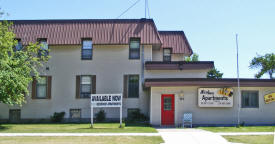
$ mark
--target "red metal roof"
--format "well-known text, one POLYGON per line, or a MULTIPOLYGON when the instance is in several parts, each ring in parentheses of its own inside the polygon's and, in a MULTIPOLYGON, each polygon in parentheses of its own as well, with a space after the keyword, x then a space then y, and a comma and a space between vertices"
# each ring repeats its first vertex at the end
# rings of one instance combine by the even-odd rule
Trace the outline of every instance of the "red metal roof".
POLYGON ((189 56, 193 54, 193 52, 184 33, 183 31, 159 31, 160 36, 162 41, 162 48, 172 48, 172 53, 183 53, 189 55, 189 56))
POLYGON ((94 44, 128 44, 131 37, 137 37, 141 38, 141 44, 153 44, 162 45, 162 47, 169 47, 173 49, 172 52, 175 53, 183 53, 188 55, 192 55, 192 50, 183 32, 184 31, 158 31, 153 20, 151 19, 74 19, 70 20, 10 20, 13 22, 13 26, 12 26, 17 38, 20 38, 24 45, 30 42, 36 42, 38 38, 47 38, 48 45, 81 44, 81 38, 91 38, 94 44))
POLYGON ((20 38, 25 45, 29 42, 36 42, 38 38, 47 38, 48 44, 52 45, 59 44, 81 44, 81 38, 92 38, 94 44, 129 44, 129 37, 141 37, 141 44, 162 44, 157 30, 154 23, 151 19, 114 19, 102 19, 100 20, 17 20, 11 21, 14 23, 13 27, 16 37, 20 38))

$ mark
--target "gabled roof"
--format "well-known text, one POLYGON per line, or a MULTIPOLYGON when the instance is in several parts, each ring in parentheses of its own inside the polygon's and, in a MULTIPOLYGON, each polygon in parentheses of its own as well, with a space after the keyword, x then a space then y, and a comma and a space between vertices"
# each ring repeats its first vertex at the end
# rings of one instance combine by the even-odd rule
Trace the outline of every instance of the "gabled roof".
POLYGON ((160 36, 163 43, 162 44, 162 48, 172 48, 172 53, 183 53, 189 55, 189 56, 193 54, 193 52, 185 35, 183 31, 159 31, 160 36))
POLYGON ((28 44, 30 42, 36 42, 38 38, 47 38, 48 45, 62 45, 81 44, 81 39, 86 38, 90 38, 93 40, 93 44, 129 44, 129 38, 133 37, 137 37, 141 38, 141 44, 153 44, 158 45, 163 47, 161 48, 172 48, 172 53, 178 53, 190 55, 193 53, 191 48, 187 40, 183 31, 158 31, 153 20, 151 19, 146 19, 141 19, 65 19, 57 20, 59 19, 49 20, 8 20, 14 23, 12 27, 17 38, 20 38, 24 45, 28 44))
POLYGON ((29 42, 36 42, 38 38, 47 38, 48 44, 52 45, 65 44, 81 44, 81 38, 92 38, 94 44, 128 44, 130 37, 141 37, 141 44, 160 44, 161 46, 161 41, 158 32, 152 19, 76 19, 73 20, 10 20, 14 23, 13 27, 16 37, 20 38, 25 45, 29 42))

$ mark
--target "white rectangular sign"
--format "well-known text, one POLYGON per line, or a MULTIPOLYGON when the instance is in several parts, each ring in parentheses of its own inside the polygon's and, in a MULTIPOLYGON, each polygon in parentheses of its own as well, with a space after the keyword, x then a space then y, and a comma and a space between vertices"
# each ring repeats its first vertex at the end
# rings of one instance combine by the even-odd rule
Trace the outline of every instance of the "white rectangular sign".
POLYGON ((198 103, 199 107, 233 107, 233 89, 231 88, 199 88, 198 91, 198 103))
POLYGON ((94 107, 122 107, 122 94, 92 94, 91 97, 91 106, 94 107))

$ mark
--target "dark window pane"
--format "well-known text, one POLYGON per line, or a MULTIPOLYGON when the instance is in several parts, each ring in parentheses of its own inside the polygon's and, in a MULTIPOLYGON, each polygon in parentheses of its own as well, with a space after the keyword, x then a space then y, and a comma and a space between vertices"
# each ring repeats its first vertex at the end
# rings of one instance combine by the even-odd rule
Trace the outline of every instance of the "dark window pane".
POLYGON ((128 97, 133 98, 138 98, 139 96, 139 76, 137 75, 129 75, 128 86, 128 97))
POLYGON ((36 87, 36 97, 39 98, 46 98, 47 90, 47 79, 44 75, 43 77, 39 77, 41 78, 37 80, 36 87))
POLYGON ((47 39, 39 39, 39 43, 41 46, 40 47, 40 51, 39 49, 38 55, 39 57, 43 55, 44 56, 48 56, 49 53, 48 48, 47 39))
POLYGON ((81 83, 80 92, 80 97, 83 98, 89 98, 91 93, 91 76, 81 76, 81 78, 80 85, 81 83))
POLYGON ((171 49, 170 48, 167 48, 163 49, 163 61, 171 61, 171 49))
POLYGON ((70 109, 70 118, 81 118, 81 109, 70 109))
POLYGON ((93 48, 92 44, 92 40, 83 40, 82 43, 82 51, 81 55, 82 59, 92 59, 92 52, 93 48))
POLYGON ((129 54, 129 58, 132 59, 139 59, 140 57, 140 39, 135 38, 131 38, 133 39, 130 39, 129 54))
POLYGON ((15 50, 18 51, 22 50, 23 46, 22 45, 21 39, 17 39, 17 43, 15 47, 15 50))
POLYGON ((242 91, 242 99, 241 97, 242 103, 242 107, 245 108, 258 108, 259 106, 259 101, 258 92, 256 91, 242 91))

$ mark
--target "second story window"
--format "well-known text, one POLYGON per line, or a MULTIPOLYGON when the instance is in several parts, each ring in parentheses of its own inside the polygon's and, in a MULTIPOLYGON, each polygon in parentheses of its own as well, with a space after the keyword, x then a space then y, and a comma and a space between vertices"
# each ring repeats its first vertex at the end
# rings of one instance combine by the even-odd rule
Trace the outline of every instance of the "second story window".
POLYGON ((15 50, 18 51, 22 50, 23 46, 21 40, 22 39, 14 39, 17 40, 17 44, 15 46, 15 50))
POLYGON ((82 42, 82 46, 81 59, 86 60, 91 60, 92 58, 93 47, 92 44, 92 40, 86 39, 85 38, 82 42))
POLYGON ((47 39, 43 38, 39 39, 38 39, 40 46, 40 50, 38 54, 38 56, 43 56, 41 55, 45 56, 48 56, 49 52, 48 50, 49 50, 47 42, 47 39))
POLYGON ((171 48, 164 48, 163 51, 163 61, 171 61, 171 48))
POLYGON ((130 39, 129 52, 129 59, 140 59, 140 39, 138 38, 132 38, 130 39))

